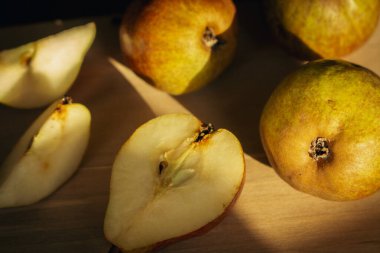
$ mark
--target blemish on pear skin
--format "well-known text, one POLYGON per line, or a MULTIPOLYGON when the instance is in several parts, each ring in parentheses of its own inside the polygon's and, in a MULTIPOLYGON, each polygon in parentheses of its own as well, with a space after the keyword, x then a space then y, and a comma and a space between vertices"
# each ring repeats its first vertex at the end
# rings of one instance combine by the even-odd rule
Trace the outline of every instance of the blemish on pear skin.
POLYGON ((45 171, 49 170, 50 165, 49 164, 49 163, 45 161, 45 162, 42 163, 42 170, 45 171))
POLYGON ((328 98, 327 103, 330 107, 332 110, 336 110, 336 101, 329 99, 328 98))
POLYGON ((53 119, 59 119, 63 120, 66 115, 66 108, 61 104, 59 105, 55 108, 55 111, 52 116, 53 119))

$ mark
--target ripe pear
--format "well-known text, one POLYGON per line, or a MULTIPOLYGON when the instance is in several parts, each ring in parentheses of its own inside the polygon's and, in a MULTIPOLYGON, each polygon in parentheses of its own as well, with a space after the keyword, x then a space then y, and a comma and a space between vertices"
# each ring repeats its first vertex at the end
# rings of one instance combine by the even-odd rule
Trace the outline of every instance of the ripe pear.
POLYGON ((260 132, 263 145, 270 162, 281 178, 298 190, 329 200, 343 201, 360 199, 375 193, 380 187, 380 77, 366 68, 345 61, 337 60, 319 60, 304 65, 284 79, 272 94, 263 111, 260 123, 260 132))
POLYGON ((374 31, 377 25, 380 12, 380 0, 334 0, 330 1, 312 0, 266 0, 267 8, 268 18, 275 36, 282 46, 300 58, 306 60, 321 58, 337 58, 346 55, 350 53, 364 44, 374 31))
POLYGON ((89 111, 84 105, 72 102, 70 98, 66 97, 61 101, 54 103, 43 112, 28 129, 16 144, 9 155, 5 160, 0 168, 0 208, 7 207, 23 206, 35 203, 48 196, 66 181, 77 169, 81 161, 87 147, 89 141, 91 116, 89 111))
POLYGON ((205 232, 215 226, 225 215, 237 198, 244 184, 245 172, 245 165, 243 151, 239 141, 230 131, 223 129, 216 129, 210 124, 204 124, 195 117, 189 114, 165 114, 149 121, 138 128, 120 149, 113 164, 110 187, 110 198, 104 222, 104 231, 106 238, 124 252, 148 252, 154 248, 205 232))
POLYGON ((120 28, 120 40, 122 51, 130 68, 143 77, 151 84, 171 94, 177 95, 197 90, 212 81, 228 66, 234 55, 236 44, 235 6, 232 0, 179 0, 175 1, 165 0, 139 1, 135 0, 127 9, 120 28))
POLYGON ((6 50, 0 52, 0 103, 13 107, 20 108, 33 108, 45 106, 64 96, 75 80, 79 72, 85 56, 93 42, 97 28, 93 22, 88 24, 74 27, 61 32, 15 48, 6 50))

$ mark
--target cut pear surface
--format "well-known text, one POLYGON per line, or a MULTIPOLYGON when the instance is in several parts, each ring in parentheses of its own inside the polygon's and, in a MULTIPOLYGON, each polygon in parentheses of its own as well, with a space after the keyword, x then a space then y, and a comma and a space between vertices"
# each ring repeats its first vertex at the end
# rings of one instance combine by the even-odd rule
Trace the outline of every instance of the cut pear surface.
POLYGON ((88 144, 90 133, 90 128, 91 116, 89 110, 83 105, 76 103, 71 103, 70 98, 66 98, 61 101, 53 104, 41 114, 20 139, 11 152, 3 164, 0 171, 0 207, 9 207, 26 205, 34 203, 49 195, 61 185, 76 171, 88 144))
POLYGON ((34 108, 44 106, 65 95, 75 80, 79 72, 85 56, 94 40, 96 32, 96 28, 94 23, 88 23, 88 24, 72 28, 13 49, 5 50, 0 52, 0 102, 9 106, 19 108, 34 108))
POLYGON ((122 147, 115 160, 112 171, 110 191, 110 198, 105 219, 105 234, 108 240, 124 251, 152 247, 173 238, 180 238, 199 230, 222 216, 241 190, 244 182, 245 167, 242 147, 236 137, 230 132, 224 129, 214 130, 212 126, 203 124, 195 117, 187 114, 167 114, 149 121, 138 128, 122 147))

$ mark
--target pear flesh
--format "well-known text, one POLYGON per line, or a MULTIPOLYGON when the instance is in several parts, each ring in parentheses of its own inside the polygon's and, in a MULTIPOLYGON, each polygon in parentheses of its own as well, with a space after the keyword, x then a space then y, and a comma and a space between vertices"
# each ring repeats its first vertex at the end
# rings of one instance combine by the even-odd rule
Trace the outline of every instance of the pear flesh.
POLYGON ((139 127, 121 148, 115 160, 112 170, 109 205, 106 213, 104 230, 107 239, 125 252, 137 249, 152 249, 170 239, 178 239, 190 234, 195 234, 207 225, 210 224, 223 214, 237 196, 243 186, 245 169, 243 153, 240 143, 234 135, 225 129, 214 130, 210 125, 204 125, 193 116, 186 114, 168 114, 156 118, 139 127))
POLYGON ((95 38, 96 28, 94 23, 89 23, 85 25, 78 26, 24 45, 18 47, 13 49, 5 50, 0 52, 0 102, 9 106, 19 108, 34 108, 47 105, 65 95, 75 80, 80 70, 83 60, 95 38))
POLYGON ((0 171, 0 207, 10 207, 27 205, 32 204, 48 196, 60 186, 77 170, 78 166, 81 161, 89 141, 91 116, 89 110, 81 104, 68 102, 68 99, 62 102, 54 103, 42 113, 24 134, 15 146, 3 164, 0 171))

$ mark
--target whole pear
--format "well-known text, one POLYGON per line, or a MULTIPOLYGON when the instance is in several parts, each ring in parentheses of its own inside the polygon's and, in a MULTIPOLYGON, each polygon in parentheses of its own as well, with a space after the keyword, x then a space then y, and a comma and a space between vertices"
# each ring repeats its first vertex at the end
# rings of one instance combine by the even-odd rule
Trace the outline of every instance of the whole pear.
POLYGON ((348 54, 363 45, 374 31, 377 25, 380 11, 380 0, 374 0, 286 0, 269 0, 264 2, 268 5, 268 18, 275 36, 283 47, 300 58, 307 60, 321 58, 337 58, 348 54))
POLYGON ((199 89, 213 80, 228 66, 233 57, 236 45, 235 6, 231 0, 179 0, 175 1, 165 0, 159 0, 143 1, 135 0, 128 6, 120 28, 120 40, 122 51, 129 67, 156 87, 171 94, 178 95, 199 89))
POLYGON ((284 79, 270 97, 263 111, 260 123, 260 132, 263 145, 270 163, 282 179, 298 190, 317 196, 324 199, 341 201, 359 199, 375 193, 380 187, 380 77, 366 68, 348 62, 335 60, 318 60, 304 65, 284 79))

